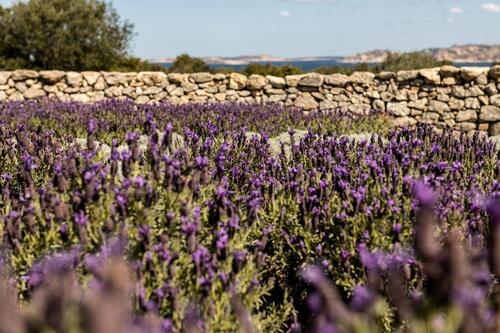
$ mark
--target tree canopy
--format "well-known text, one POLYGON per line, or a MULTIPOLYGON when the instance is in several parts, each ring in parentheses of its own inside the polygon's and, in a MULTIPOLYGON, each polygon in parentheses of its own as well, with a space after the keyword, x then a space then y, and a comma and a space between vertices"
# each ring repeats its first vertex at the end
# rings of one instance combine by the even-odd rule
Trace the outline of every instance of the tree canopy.
POLYGON ((130 22, 121 20, 117 12, 110 4, 100 0, 30 0, 25 2, 18 2, 7 8, 0 8, 0 67, 7 68, 57 69, 64 70, 106 70, 121 63, 128 55, 128 49, 133 33, 133 26, 130 22))
POLYGON ((170 69, 170 72, 177 73, 185 73, 204 72, 208 72, 210 69, 208 65, 200 58, 192 57, 187 54, 182 54, 177 56, 175 60, 170 69))

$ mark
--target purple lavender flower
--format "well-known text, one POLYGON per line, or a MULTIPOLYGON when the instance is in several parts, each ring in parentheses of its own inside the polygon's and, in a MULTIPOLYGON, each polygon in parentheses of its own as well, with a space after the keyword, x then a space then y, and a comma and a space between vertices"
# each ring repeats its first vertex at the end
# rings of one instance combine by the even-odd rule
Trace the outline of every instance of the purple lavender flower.
POLYGON ((216 233, 216 248, 219 250, 224 250, 226 247, 228 243, 229 237, 227 232, 226 229, 222 228, 220 228, 216 233))
POLYGON ((164 319, 162 322, 161 333, 169 333, 173 332, 173 324, 171 320, 169 319, 164 319))
POLYGON ((434 195, 430 189, 424 184, 421 182, 415 182, 413 188, 413 193, 414 197, 418 200, 420 204, 425 206, 430 205, 432 205, 434 201, 434 195))
POLYGON ((97 121, 94 119, 90 119, 87 124, 87 131, 89 136, 94 134, 97 127, 97 121))
POLYGON ((350 305, 353 310, 357 312, 364 312, 372 306, 375 300, 375 295, 365 286, 359 285, 355 287, 353 295, 350 302, 350 305))
POLYGON ((323 306, 323 301, 322 297, 319 293, 315 292, 313 292, 307 297, 306 302, 308 307, 310 311, 314 313, 318 313, 322 310, 323 306))
POLYGON ((74 220, 75 224, 79 227, 84 227, 88 224, 88 220, 86 215, 85 212, 81 211, 80 211, 74 214, 74 220))
POLYGON ((116 196, 116 201, 120 207, 124 207, 127 203, 127 199, 125 195, 121 193, 118 193, 116 196))
POLYGON ((308 266, 302 270, 301 276, 308 282, 315 285, 322 283, 325 279, 325 277, 322 270, 317 266, 308 266))

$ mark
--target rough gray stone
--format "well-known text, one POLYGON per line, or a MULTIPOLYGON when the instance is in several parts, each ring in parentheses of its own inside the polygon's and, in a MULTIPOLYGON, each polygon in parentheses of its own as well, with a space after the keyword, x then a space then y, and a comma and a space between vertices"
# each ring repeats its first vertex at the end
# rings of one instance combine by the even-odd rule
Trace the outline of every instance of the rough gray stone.
POLYGON ((490 105, 486 106, 482 106, 480 111, 479 120, 482 122, 495 122, 500 121, 500 107, 490 105))
POLYGON ((238 73, 231 73, 229 76, 229 89, 236 90, 240 90, 244 88, 247 85, 248 79, 246 76, 238 73))
POLYGON ((386 109, 388 113, 398 117, 409 116, 411 111, 410 110, 407 102, 399 102, 395 103, 387 103, 387 105, 386 109))
POLYGON ((198 88, 198 86, 197 85, 186 81, 181 83, 181 87, 186 94, 192 92, 196 91, 198 88))
POLYGON ((444 102, 439 101, 435 100, 430 100, 429 103, 428 110, 432 112, 444 113, 449 112, 451 111, 449 105, 444 102))
POLYGON ((154 86, 152 86, 145 89, 142 94, 145 95, 156 95, 162 92, 164 90, 160 87, 154 86))
POLYGON ((451 93, 454 97, 461 98, 465 98, 466 96, 465 88, 462 86, 453 86, 451 92, 451 93))
POLYGON ((477 127, 475 123, 468 122, 464 122, 462 123, 458 123, 457 125, 457 129, 463 131, 467 132, 471 131, 476 130, 477 127))
POLYGON ((398 71, 396 74, 397 80, 401 82, 413 80, 417 78, 419 74, 419 70, 406 70, 402 71, 398 71))
POLYGON ((117 97, 123 96, 122 95, 122 89, 118 86, 111 86, 105 90, 105 95, 110 98, 117 97))
POLYGON ((485 73, 485 69, 476 67, 465 67, 461 69, 461 74, 462 78, 466 81, 471 81, 475 79, 480 75, 484 73, 485 73))
POLYGON ((66 75, 66 82, 67 82, 69 86, 76 87, 80 87, 82 84, 83 79, 82 74, 75 72, 67 72, 66 75))
POLYGON ((86 71, 81 73, 83 77, 88 84, 88 85, 92 86, 96 83, 98 79, 101 75, 101 73, 97 72, 90 71, 86 71))
POLYGON ((474 110, 464 110, 458 112, 455 119, 457 123, 458 122, 473 122, 477 121, 477 112, 474 110))
POLYGON ((489 100, 490 104, 492 104, 492 105, 500 107, 500 94, 495 95, 491 96, 489 100))
POLYGON ((90 101, 90 99, 88 95, 84 94, 74 94, 70 96, 71 100, 77 102, 86 103, 90 101))
POLYGON ((216 73, 214 76, 214 80, 217 81, 222 81, 226 79, 227 77, 227 75, 223 73, 216 73))
POLYGON ((324 96, 322 93, 318 92, 312 92, 311 94, 316 100, 321 101, 326 100, 325 94, 324 96))
POLYGON ((16 91, 15 92, 11 94, 8 98, 9 101, 22 101, 24 100, 24 96, 20 92, 16 91))
POLYGON ((448 94, 440 94, 437 96, 437 100, 443 102, 449 102, 450 98, 448 94))
POLYGON ((375 75, 375 78, 382 81, 388 81, 392 79, 396 78, 396 74, 393 72, 383 71, 385 72, 381 72, 375 75))
POLYGON ((267 79, 272 86, 273 88, 277 88, 280 89, 285 87, 286 86, 286 82, 284 78, 269 75, 265 77, 267 78, 267 79))
POLYGON ((194 82, 199 84, 202 83, 210 82, 214 80, 214 76, 210 73, 206 72, 202 72, 198 73, 194 73, 190 75, 190 77, 194 82))
POLYGON ((333 101, 324 100, 326 101, 321 101, 319 104, 319 109, 322 110, 331 110, 336 109, 338 105, 337 102, 333 101))
POLYGON ((44 90, 31 87, 23 93, 23 97, 27 99, 33 99, 40 98, 46 96, 46 92, 44 90))
POLYGON ((150 100, 150 98, 148 96, 142 95, 140 96, 135 99, 135 103, 140 104, 145 104, 149 102, 150 100))
POLYGON ((489 77, 490 77, 495 80, 500 80, 500 65, 496 65, 492 67, 491 67, 488 73, 489 77))
POLYGON ((489 135, 491 136, 495 136, 500 135, 500 122, 495 123, 491 124, 490 123, 489 130, 489 135))
POLYGON ((463 100, 452 97, 452 98, 449 99, 448 104, 449 105, 451 110, 461 110, 465 107, 465 103, 463 100))
POLYGON ((253 94, 249 91, 245 90, 243 91, 239 91, 237 92, 239 96, 244 97, 248 97, 253 94))
POLYGON ((276 94, 278 95, 273 95, 269 96, 268 101, 270 103, 284 102, 287 98, 288 97, 284 94, 280 94, 282 95, 276 94))
POLYGON ((184 90, 182 89, 184 88, 178 87, 176 88, 172 91, 170 92, 170 96, 177 97, 183 96, 184 94, 184 90))
POLYGON ((268 95, 286 95, 286 94, 285 90, 281 89, 267 89, 266 92, 268 95))
POLYGON ((25 91, 29 89, 28 88, 24 82, 16 82, 16 83, 14 87, 16 90, 24 94, 25 91))
POLYGON ((483 105, 487 105, 491 104, 489 102, 489 98, 486 96, 479 96, 478 98, 479 102, 483 105))
POLYGON ((371 106, 366 104, 358 104, 354 105, 349 105, 347 109, 348 109, 349 112, 356 115, 367 115, 371 108, 371 106))
POLYGON ((15 70, 11 75, 12 80, 17 81, 21 81, 29 79, 35 79, 39 77, 39 73, 33 70, 15 70))
POLYGON ((484 88, 484 92, 489 96, 496 95, 498 92, 498 90, 495 84, 494 83, 490 83, 484 88))
POLYGON ((384 101, 380 100, 381 99, 377 99, 373 101, 372 105, 373 109, 378 110, 383 112, 387 109, 386 108, 384 101))
POLYGON ((375 76, 373 73, 367 72, 355 72, 350 76, 349 77, 349 82, 355 84, 364 84, 368 85, 373 83, 373 80, 375 76))
POLYGON ((437 85, 441 83, 441 79, 439 75, 440 68, 435 68, 433 69, 421 69, 420 72, 420 76, 423 77, 426 83, 433 84, 437 85))
POLYGON ((268 82, 266 78, 265 77, 261 75, 254 74, 249 77, 247 84, 248 89, 253 90, 260 90, 266 86, 268 82))
POLYGON ((479 109, 480 107, 480 103, 478 99, 476 98, 468 98, 466 99, 465 100, 465 108, 470 109, 479 109))
POLYGON ((341 74, 331 74, 333 75, 329 75, 325 76, 324 81, 326 84, 337 87, 345 87, 349 80, 349 78, 347 75, 341 74))
POLYGON ((457 84, 457 79, 456 81, 455 77, 445 77, 442 79, 442 83, 447 86, 452 86, 457 84))
POLYGON ((215 99, 218 101, 224 101, 226 98, 227 94, 225 93, 218 93, 214 95, 215 99))
MULTIPOLYGON (((308 131, 304 130, 294 129, 293 137, 287 131, 273 138, 269 139, 269 143, 270 151, 274 156, 278 155, 283 151, 286 157, 291 157, 292 152, 291 148, 292 142, 296 144, 300 143, 301 139, 305 137, 308 131)), ((246 133, 247 140, 249 140, 255 135, 251 132, 246 133)), ((260 135, 256 137, 260 138, 260 135)))
POLYGON ((460 68, 453 66, 449 65, 445 65, 440 68, 440 74, 442 78, 454 77, 456 75, 460 73, 460 68))
POLYGON ((370 98, 373 99, 380 99, 380 93, 378 91, 374 90, 368 90, 365 95, 370 98))
POLYGON ((439 113, 435 112, 430 112, 424 112, 422 115, 422 121, 426 122, 427 123, 435 123, 439 120, 440 116, 439 113))
MULTIPOLYGON (((167 74, 163 72, 139 72, 136 76, 136 80, 145 84, 146 85, 154 85, 165 84, 169 79, 167 78, 167 74)), ((179 84, 182 82, 178 82, 179 84)))
POLYGON ((59 92, 59 90, 56 85, 51 85, 53 86, 43 86, 43 90, 45 90, 45 92, 51 94, 55 94, 59 92))
POLYGON ((104 73, 103 77, 106 83, 110 86, 117 85, 124 82, 124 78, 125 79, 123 74, 118 72, 107 72, 105 73, 104 73))
POLYGON ((411 101, 408 104, 409 107, 420 110, 424 110, 427 106, 428 104, 428 100, 424 98, 420 99, 419 99, 411 101))
POLYGON ((488 84, 488 78, 486 74, 482 74, 480 75, 475 79, 475 83, 479 85, 484 85, 488 84))
POLYGON ((94 85, 94 89, 98 91, 101 91, 105 89, 106 88, 106 84, 103 78, 104 77, 99 77, 94 85))
POLYGON ((66 73, 62 71, 56 70, 50 70, 48 71, 40 71, 39 74, 40 79, 48 83, 54 84, 60 81, 64 78, 66 73))
POLYGON ((311 87, 320 87, 323 83, 323 76, 319 74, 314 73, 310 73, 310 74, 303 75, 299 80, 298 82, 298 86, 311 87))
POLYGON ((483 96, 484 94, 484 93, 478 86, 474 86, 466 90, 466 97, 474 97, 483 96))
POLYGON ((0 71, 0 85, 4 85, 7 84, 8 81, 11 76, 12 72, 4 71, 0 71))
POLYGON ((402 117, 398 117, 392 120, 394 126, 399 127, 408 127, 413 126, 417 124, 417 120, 411 117, 406 116, 402 117))
MULTIPOLYGON (((184 74, 176 73, 171 73, 167 75, 167 77, 169 82, 179 85, 185 82, 187 82, 188 78, 188 75, 184 74)), ((146 84, 148 83, 146 82, 145 82, 146 84)))
POLYGON ((285 77, 286 82, 289 87, 297 87, 299 82, 303 75, 289 75, 285 77))
POLYGON ((316 101, 313 96, 307 93, 298 96, 294 104, 297 107, 302 108, 305 110, 313 110, 318 109, 319 105, 316 101))

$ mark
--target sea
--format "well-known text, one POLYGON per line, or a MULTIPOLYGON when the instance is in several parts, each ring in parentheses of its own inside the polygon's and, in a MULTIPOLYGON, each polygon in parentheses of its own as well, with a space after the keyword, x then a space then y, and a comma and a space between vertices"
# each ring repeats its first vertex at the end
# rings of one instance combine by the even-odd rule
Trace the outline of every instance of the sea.
MULTIPOLYGON (((304 71, 310 71, 317 68, 322 67, 338 66, 347 67, 353 67, 360 63, 344 63, 333 60, 326 60, 322 61, 303 61, 281 62, 256 62, 262 64, 270 64, 275 66, 279 66, 290 65, 299 68, 304 71)), ((214 69, 223 68, 239 71, 245 68, 248 65, 235 65, 215 64, 209 66, 214 69)), ((455 63, 454 65, 458 67, 488 67, 492 66, 492 63, 480 62, 478 63, 455 63)), ((168 68, 171 67, 172 63, 158 63, 168 68)), ((377 63, 368 63, 368 65, 374 65, 377 63)))

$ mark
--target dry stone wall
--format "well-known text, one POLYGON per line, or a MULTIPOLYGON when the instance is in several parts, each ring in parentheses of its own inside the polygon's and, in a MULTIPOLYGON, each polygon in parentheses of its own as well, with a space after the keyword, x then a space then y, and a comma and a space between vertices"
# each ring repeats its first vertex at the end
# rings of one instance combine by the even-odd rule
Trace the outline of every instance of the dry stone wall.
POLYGON ((367 72, 356 72, 349 76, 338 74, 329 75, 309 74, 288 76, 284 78, 258 75, 245 76, 237 73, 225 74, 196 73, 192 74, 167 74, 160 72, 123 73, 113 72, 74 72, 18 70, 10 72, 0 72, 0 101, 54 97, 64 101, 93 102, 108 98, 129 98, 138 103, 144 103, 167 100, 176 103, 226 102, 281 103, 287 106, 301 107, 307 110, 322 110, 339 109, 356 114, 365 114, 371 109, 383 110, 393 117, 396 125, 413 125, 419 122, 431 123, 439 127, 451 127, 458 130, 470 132, 478 131, 492 135, 500 135, 500 65, 489 68, 459 68, 451 66, 444 66, 439 68, 393 72, 383 72, 375 75, 367 72))

